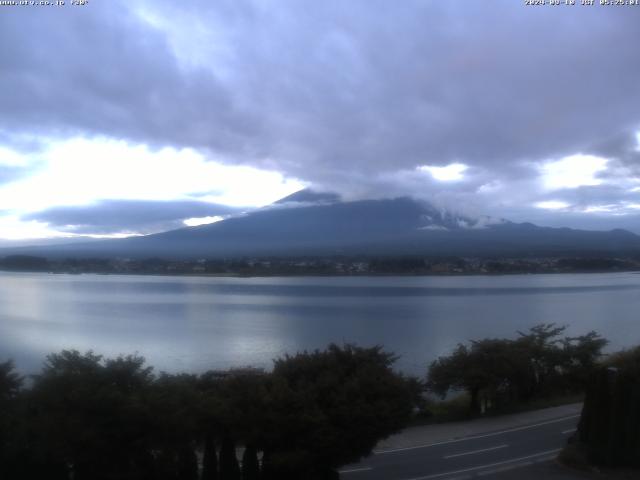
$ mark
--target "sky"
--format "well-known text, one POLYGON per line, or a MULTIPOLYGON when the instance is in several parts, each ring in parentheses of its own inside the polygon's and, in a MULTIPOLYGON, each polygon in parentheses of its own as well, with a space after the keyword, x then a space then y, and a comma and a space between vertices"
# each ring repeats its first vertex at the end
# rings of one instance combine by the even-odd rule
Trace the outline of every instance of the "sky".
POLYGON ((488 215, 543 225, 593 229, 625 228, 640 234, 640 27, 640 6, 529 6, 514 0, 383 0, 228 0, 179 2, 164 0, 90 0, 85 6, 0 6, 0 231, 0 243, 79 236, 122 237, 208 223, 271 203, 304 187, 339 193, 345 200, 413 196, 468 215, 488 215))

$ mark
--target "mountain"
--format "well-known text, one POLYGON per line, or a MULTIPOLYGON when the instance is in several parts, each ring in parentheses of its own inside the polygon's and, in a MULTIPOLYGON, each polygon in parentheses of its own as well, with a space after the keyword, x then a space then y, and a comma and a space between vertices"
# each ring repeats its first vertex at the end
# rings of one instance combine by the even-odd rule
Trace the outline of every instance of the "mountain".
POLYGON ((431 205, 409 198, 341 202, 336 195, 303 191, 288 197, 268 207, 212 224, 185 228, 147 236, 80 244, 25 248, 18 252, 53 257, 130 257, 201 258, 253 256, 388 255, 531 256, 553 256, 591 254, 605 255, 640 252, 640 237, 626 230, 594 231, 541 227, 528 223, 516 223, 484 217, 473 219, 440 210, 431 205))
POLYGON ((331 192, 319 192, 309 189, 303 189, 285 197, 275 202, 276 205, 297 203, 308 204, 328 204, 340 202, 340 196, 331 192))

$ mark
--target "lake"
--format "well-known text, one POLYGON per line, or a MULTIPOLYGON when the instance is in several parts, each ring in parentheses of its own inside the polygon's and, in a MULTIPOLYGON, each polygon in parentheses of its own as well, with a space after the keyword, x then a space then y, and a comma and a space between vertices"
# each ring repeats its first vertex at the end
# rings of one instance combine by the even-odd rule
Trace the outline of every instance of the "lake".
POLYGON ((46 354, 70 347, 112 356, 138 352, 159 370, 200 372, 206 369, 248 365, 269 368, 272 358, 305 349, 322 348, 331 342, 353 342, 363 346, 380 344, 402 356, 395 366, 406 372, 423 375, 430 360, 447 353, 459 342, 488 337, 514 337, 517 330, 524 330, 543 321, 569 325, 568 334, 575 335, 596 330, 611 341, 610 350, 640 344, 640 274, 632 273, 430 277, 311 277, 237 278, 147 276, 64 275, 0 272, 0 361, 12 357, 22 372, 37 371, 46 354))

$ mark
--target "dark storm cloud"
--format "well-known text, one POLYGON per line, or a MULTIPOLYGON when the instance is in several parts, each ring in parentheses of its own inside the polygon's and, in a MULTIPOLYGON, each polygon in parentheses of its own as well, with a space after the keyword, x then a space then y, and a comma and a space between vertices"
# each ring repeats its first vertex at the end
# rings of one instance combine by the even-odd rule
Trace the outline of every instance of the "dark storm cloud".
POLYGON ((2 101, 0 120, 3 129, 18 133, 35 133, 51 137, 80 134, 106 135, 138 141, 165 144, 192 145, 241 150, 244 137, 252 133, 252 114, 236 112, 228 89, 222 86, 214 74, 197 69, 185 74, 179 69, 175 57, 168 47, 164 34, 139 20, 129 11, 131 3, 116 1, 94 2, 88 8, 21 8, 5 9, 0 19, 0 40, 7 48, 0 49, 0 89, 2 101))
MULTIPOLYGON (((639 139, 637 135, 640 126, 637 126, 636 131, 629 130, 620 132, 608 137, 599 140, 590 150, 595 154, 614 159, 614 169, 611 174, 621 173, 630 176, 640 177, 640 158, 639 139), (615 168, 627 168, 626 172, 615 171, 615 168)), ((602 176, 607 177, 606 171, 602 176)))
POLYGON ((185 227, 183 220, 191 217, 223 216, 239 212, 239 210, 225 206, 202 202, 192 201, 139 201, 116 200, 101 202, 95 205, 68 207, 57 207, 23 216, 23 220, 35 220, 48 223, 51 227, 58 230, 81 234, 105 234, 125 232, 150 233, 185 227))
MULTIPOLYGON (((535 8, 512 1, 324 1, 242 2, 232 1, 158 2, 95 2, 83 9, 10 9, 0 17, 0 42, 11 47, 0 50, 1 129, 19 132, 44 132, 51 136, 100 134, 155 145, 190 146, 219 154, 227 161, 273 168, 331 190, 353 191, 360 195, 382 195, 404 189, 411 194, 451 195, 468 200, 483 186, 499 181, 501 198, 488 201, 488 205, 523 196, 522 189, 534 190, 536 170, 530 163, 577 153, 610 155, 632 175, 640 175, 633 135, 640 127, 640 58, 635 47, 640 41, 640 8, 582 7, 535 8), (465 183, 440 183, 412 173, 418 164, 444 165, 458 161, 470 166, 465 183), (530 182, 521 181, 525 170, 530 182)), ((588 192, 591 203, 607 202, 610 192, 596 187, 588 192)))

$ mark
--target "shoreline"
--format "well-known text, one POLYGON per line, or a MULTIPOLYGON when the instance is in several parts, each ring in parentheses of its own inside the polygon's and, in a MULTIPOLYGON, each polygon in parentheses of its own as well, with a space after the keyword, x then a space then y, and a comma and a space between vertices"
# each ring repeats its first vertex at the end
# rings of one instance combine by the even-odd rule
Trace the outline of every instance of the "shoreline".
POLYGON ((351 277, 364 278, 395 277, 476 277, 480 276, 495 277, 502 277, 522 275, 569 275, 584 274, 593 275, 597 274, 618 273, 640 274, 640 270, 636 269, 622 270, 585 270, 563 271, 542 271, 528 272, 524 271, 504 272, 458 272, 436 273, 406 273, 402 272, 394 273, 328 273, 254 274, 232 273, 172 273, 150 272, 111 272, 85 271, 81 272, 63 271, 28 270, 9 270, 0 268, 0 273, 13 273, 63 275, 135 276, 174 277, 217 278, 307 278, 311 277, 326 278, 347 278, 351 277))

